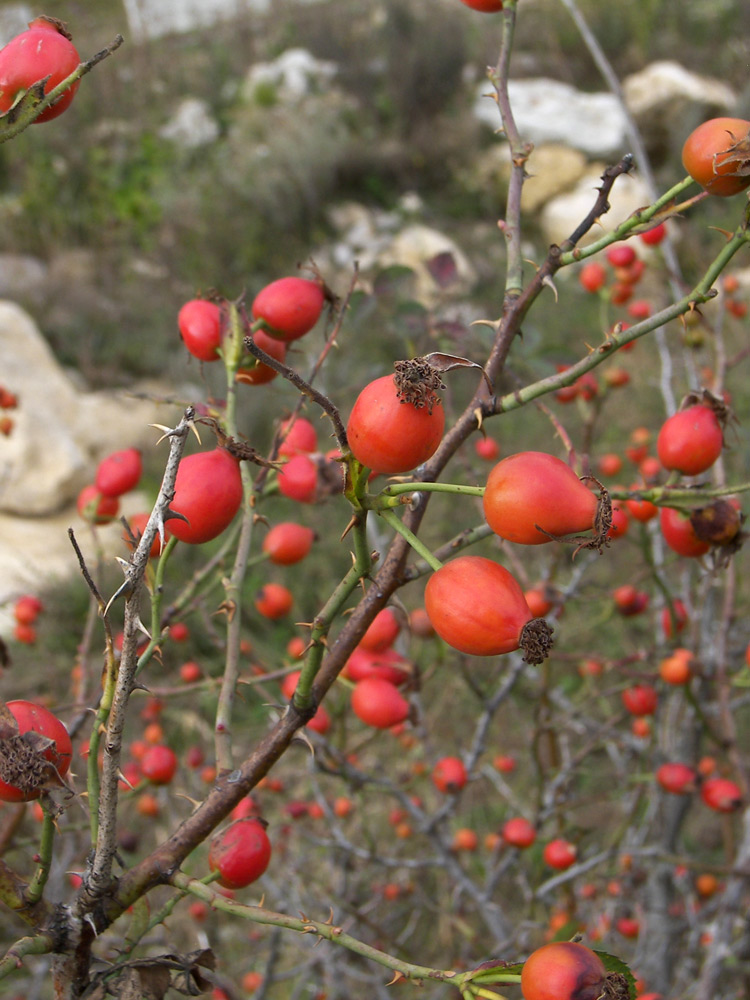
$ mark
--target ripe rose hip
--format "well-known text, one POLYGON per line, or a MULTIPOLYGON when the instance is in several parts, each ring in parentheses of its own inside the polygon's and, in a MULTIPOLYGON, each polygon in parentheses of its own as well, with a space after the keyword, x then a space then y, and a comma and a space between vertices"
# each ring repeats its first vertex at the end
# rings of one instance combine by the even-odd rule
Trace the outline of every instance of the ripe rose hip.
POLYGON ((581 944, 573 942, 555 942, 546 945, 531 954, 524 964, 521 974, 521 987, 525 1000, 600 1000, 605 995, 606 969, 600 958, 592 951, 581 944))
POLYGON ((119 511, 119 499, 115 497, 103 496, 93 483, 84 487, 79 494, 76 505, 79 515, 90 524, 103 524, 108 523, 116 517, 119 511))
MULTIPOLYGON (((45 95, 51 91, 76 69, 80 62, 80 57, 62 22, 42 16, 30 21, 28 29, 11 40, 0 52, 0 112, 7 112, 19 97, 35 83, 49 77, 44 86, 45 95)), ((76 81, 48 108, 35 119, 35 124, 51 120, 63 113, 73 100, 80 81, 76 81)))
POLYGON ((656 710, 658 699, 657 691, 649 684, 642 683, 634 685, 624 690, 621 695, 624 706, 629 713, 635 716, 644 716, 653 714, 656 710))
POLYGON ((733 781, 719 777, 706 779, 701 786, 701 797, 704 803, 712 809, 719 812, 728 813, 736 811, 742 804, 743 799, 740 787, 733 781))
POLYGON ((523 648, 527 662, 543 662, 551 646, 551 627, 542 619, 534 619, 519 584, 508 570, 492 560, 477 556, 459 556, 443 565, 429 577, 425 590, 425 608, 438 635, 452 647, 462 652, 479 656, 497 655, 523 648))
POLYGON ((522 817, 515 817, 506 821, 502 828, 502 838, 506 844, 522 849, 530 847, 534 842, 536 838, 536 832, 534 827, 529 821, 522 817))
POLYGON ((252 883, 264 873, 270 861, 272 849, 263 821, 252 817, 247 817, 236 821, 212 839, 208 859, 210 870, 219 872, 218 883, 226 888, 233 889, 243 888, 252 883))
POLYGON ((694 769, 688 765, 678 762, 668 762, 663 764, 657 769, 656 776, 657 781, 664 790, 673 794, 686 794, 695 790, 696 774, 694 769))
POLYGON ((129 448, 124 450, 112 453, 100 462, 95 477, 95 486, 102 495, 109 497, 117 497, 135 488, 140 480, 142 469, 141 452, 135 448, 129 448))
POLYGON ((376 652, 382 651, 391 646, 400 632, 401 624, 392 607, 388 606, 379 611, 361 639, 359 645, 362 649, 376 652))
POLYGON ((407 472, 427 461, 436 450, 442 438, 445 422, 445 412, 440 399, 433 393, 427 393, 424 401, 414 402, 401 396, 400 382, 392 375, 385 375, 371 382, 363 388, 353 406, 347 426, 347 437, 352 453, 361 464, 376 473, 393 474, 407 472))
POLYGON ((548 866, 560 870, 564 870, 571 866, 575 861, 577 857, 577 849, 575 845, 564 839, 560 838, 556 838, 546 844, 543 851, 543 859, 548 866))
POLYGON ((262 586, 256 595, 254 603, 257 610, 262 616, 272 620, 280 619, 291 610, 293 603, 293 596, 287 587, 272 582, 262 586))
POLYGON ((294 522, 280 522, 272 527, 263 542, 262 549, 268 556, 271 562, 280 565, 293 565, 305 558, 309 552, 315 537, 314 531, 310 528, 294 522))
POLYGON ((555 456, 543 452, 527 451, 509 456, 499 462, 489 473, 483 499, 484 515, 493 532, 503 538, 520 544, 533 545, 549 543, 553 538, 591 529, 597 516, 598 502, 596 495, 581 481, 567 464, 555 456))
POLYGON ((432 773, 432 780, 440 792, 452 794, 458 792, 467 784, 467 773, 464 765, 460 758, 448 756, 443 758, 436 763, 432 773))
POLYGON ((211 451, 192 454, 182 459, 177 471, 174 496, 169 508, 187 519, 171 518, 166 523, 167 533, 188 544, 201 544, 215 538, 227 528, 237 513, 242 503, 243 490, 238 461, 224 448, 217 448, 211 451))
POLYGON ((222 317, 220 308, 216 303, 200 299, 193 299, 183 305, 178 314, 178 330, 188 352, 201 361, 210 362, 218 360, 222 339, 222 317))
POLYGON ((677 471, 690 476, 701 474, 713 465, 721 453, 724 441, 721 424, 715 412, 711 407, 698 403, 674 414, 665 421, 660 430, 657 440, 657 452, 659 460, 665 469, 677 471))
POLYGON ((384 729, 405 721, 409 713, 409 703, 392 683, 377 677, 367 677, 357 683, 351 697, 352 709, 359 719, 366 724, 375 728, 384 729))
POLYGON ((252 305, 252 315, 254 319, 261 319, 268 325, 267 334, 287 343, 303 336, 313 328, 319 319, 325 300, 323 289, 318 282, 296 277, 285 277, 272 282, 261 290, 256 296, 252 305))
POLYGON ((177 768, 177 758, 175 752, 169 747, 161 744, 157 744, 147 749, 140 761, 141 772, 145 778, 154 784, 159 785, 169 784, 174 776, 177 768))

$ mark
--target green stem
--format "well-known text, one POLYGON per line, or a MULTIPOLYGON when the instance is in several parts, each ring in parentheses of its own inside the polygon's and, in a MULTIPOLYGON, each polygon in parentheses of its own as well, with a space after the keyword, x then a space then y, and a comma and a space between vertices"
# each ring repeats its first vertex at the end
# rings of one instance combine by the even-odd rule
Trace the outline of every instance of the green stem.
POLYGON ((595 368, 608 358, 619 348, 663 326, 687 312, 696 305, 704 303, 713 297, 712 286, 734 255, 750 241, 750 235, 747 230, 748 221, 746 217, 732 237, 727 241, 695 287, 679 300, 645 320, 615 334, 609 334, 603 343, 567 369, 495 399, 491 409, 486 415, 508 412, 518 409, 537 398, 573 384, 581 375, 595 368))
POLYGON ((385 487, 380 494, 363 498, 366 506, 375 510, 388 509, 401 505, 401 501, 399 504, 381 502, 381 497, 394 498, 417 492, 436 492, 459 495, 483 497, 486 487, 472 486, 441 482, 411 482, 391 484, 385 487))
MULTIPOLYGON (((694 183, 691 177, 687 176, 662 195, 646 208, 640 210, 629 217, 611 232, 583 248, 578 248, 561 254, 559 263, 563 266, 593 256, 614 243, 626 239, 636 231, 645 231, 645 224, 651 221, 664 208, 668 206, 684 191, 694 183)), ((676 211, 685 206, 675 206, 676 211)))
POLYGON ((425 561, 435 571, 439 570, 443 564, 392 511, 389 510, 379 511, 379 516, 406 540, 409 544, 425 561))
POLYGON ((309 919, 304 916, 298 918, 228 899, 202 883, 178 871, 168 880, 172 885, 205 901, 214 908, 261 924, 275 926, 302 933, 313 935, 344 947, 351 951, 388 968, 407 979, 427 979, 450 982, 461 982, 460 974, 450 970, 441 970, 408 963, 370 946, 347 934, 330 920, 325 922, 309 919))
POLYGON ((320 612, 314 619, 311 635, 311 645, 296 688, 293 701, 296 708, 302 712, 310 707, 312 685, 320 667, 325 650, 325 638, 332 623, 342 610, 351 593, 355 590, 363 576, 362 567, 356 558, 353 566, 339 583, 320 612))
POLYGON ((43 817, 41 838, 40 842, 38 867, 29 885, 26 895, 27 902, 32 905, 41 899, 50 871, 52 860, 55 831, 55 821, 46 803, 42 803, 43 817))
POLYGON ((163 585, 168 561, 178 542, 176 536, 171 536, 167 541, 157 563, 151 597, 151 610, 150 631, 151 635, 148 644, 139 657, 136 672, 136 677, 150 661, 155 650, 162 640, 161 629, 161 612, 164 589, 163 585))
POLYGON ((0 960, 0 979, 3 979, 16 972, 22 964, 23 958, 28 955, 38 955, 51 953, 55 947, 52 935, 46 933, 19 939, 0 960))
POLYGON ((626 499, 635 497, 651 502, 658 506, 666 506, 678 508, 692 509, 705 501, 732 495, 750 490, 750 481, 739 484, 716 487, 698 488, 676 488, 661 486, 628 491, 622 490, 613 490, 610 495, 614 499, 626 499))

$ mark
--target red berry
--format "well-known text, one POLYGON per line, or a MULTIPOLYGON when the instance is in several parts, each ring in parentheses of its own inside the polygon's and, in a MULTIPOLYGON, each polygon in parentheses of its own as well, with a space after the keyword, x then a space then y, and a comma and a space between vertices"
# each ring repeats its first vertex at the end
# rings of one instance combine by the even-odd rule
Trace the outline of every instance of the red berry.
POLYGON ((583 265, 578 275, 580 284, 587 292, 594 293, 600 290, 605 285, 607 274, 606 269, 601 263, 594 261, 590 261, 583 265))
POLYGON ((174 776, 177 768, 177 757, 172 749, 162 744, 157 744, 147 749, 140 761, 141 772, 146 779, 157 785, 169 784, 174 776))
POLYGON ((502 828, 501 834, 503 839, 506 844, 522 849, 530 847, 534 842, 536 838, 536 832, 534 827, 529 821, 522 817, 515 817, 506 821, 502 828))
POLYGON ((282 522, 273 526, 263 541, 262 550, 268 555, 271 562, 280 565, 293 565, 305 558, 309 552, 316 534, 312 529, 294 522, 282 522))
MULTIPOLYGON (((19 96, 35 83, 49 77, 44 86, 45 95, 54 88, 75 70, 80 62, 79 54, 60 22, 44 17, 38 17, 29 23, 29 28, 11 40, 0 52, 0 112, 8 112, 19 96)), ((35 119, 36 123, 52 120, 64 112, 72 101, 79 85, 77 80, 48 108, 35 119)))
POLYGON ((119 499, 115 497, 103 496, 94 484, 90 484, 82 489, 77 500, 77 511, 84 520, 92 524, 103 524, 108 523, 116 517, 119 511, 119 499))
POLYGON ((686 794, 695 790, 696 771, 688 765, 677 762, 668 762, 661 765, 656 772, 656 780, 664 790, 673 794, 686 794))
POLYGON ((166 523, 167 533, 189 544, 201 544, 215 538, 225 530, 234 518, 242 504, 243 490, 238 461, 223 448, 217 448, 211 451, 192 454, 182 459, 177 472, 174 497, 169 508, 187 519, 171 518, 166 523))
POLYGON ((287 342, 295 340, 303 336, 313 328, 319 319, 325 300, 323 289, 318 282, 296 277, 285 277, 272 282, 258 293, 252 305, 252 315, 254 319, 261 319, 268 325, 267 334, 287 342))
POLYGON ((574 863, 577 857, 577 849, 575 845, 568 841, 561 838, 556 838, 546 844, 543 851, 543 859, 547 865, 553 868, 561 870, 567 869, 574 863))
POLYGON ((461 790, 466 784, 468 776, 464 765, 460 758, 448 756, 441 759, 436 763, 432 773, 432 780, 438 790, 444 793, 455 793, 461 790))
POLYGON ((108 497, 117 497, 135 488, 140 480, 142 469, 141 452, 135 448, 130 448, 111 454, 100 462, 95 477, 95 485, 101 494, 108 497))
POLYGON ((351 697, 352 709, 359 719, 366 724, 375 728, 385 729, 404 721, 409 715, 409 704, 395 686, 386 680, 375 677, 367 677, 357 683, 351 697))
POLYGON ((263 822, 257 818, 247 817, 234 822, 211 841, 208 859, 210 870, 219 872, 218 883, 226 888, 233 889, 243 888, 252 883, 264 873, 270 861, 272 848, 263 822))
POLYGON ((683 474, 693 476, 704 472, 712 466, 718 458, 723 448, 723 435, 721 425, 715 412, 711 407, 701 404, 696 404, 676 413, 665 421, 660 430, 657 440, 657 453, 660 461, 665 469, 678 471, 683 474))
POLYGON ((735 812, 742 804, 743 798, 741 789, 734 781, 720 777, 706 779, 701 786, 701 797, 704 803, 712 809, 724 813, 735 812))
POLYGON ((288 614, 293 605, 293 597, 289 589, 280 584, 271 582, 264 585, 255 596, 255 607, 262 616, 274 620, 278 619, 288 614))
POLYGON ((211 362, 219 359, 219 351, 222 341, 222 316, 220 308, 216 303, 194 298, 183 305, 178 314, 178 327, 182 340, 190 354, 202 361, 211 362))
POLYGON ((626 710, 634 716, 644 716, 654 714, 657 708, 658 698, 656 690, 650 684, 640 683, 623 690, 621 697, 626 710))

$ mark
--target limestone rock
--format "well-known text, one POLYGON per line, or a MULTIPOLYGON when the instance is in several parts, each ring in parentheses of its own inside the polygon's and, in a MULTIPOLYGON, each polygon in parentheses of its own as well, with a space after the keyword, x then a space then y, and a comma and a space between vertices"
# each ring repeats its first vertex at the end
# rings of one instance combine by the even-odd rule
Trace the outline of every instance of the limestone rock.
POLYGON ((663 113, 667 109, 678 118, 688 103, 702 108, 701 115, 707 117, 730 113, 736 104, 737 96, 731 87, 720 80, 695 74, 675 61, 665 60, 651 63, 642 70, 627 77, 622 84, 623 92, 628 109, 636 118, 663 113))
POLYGON ((337 73, 336 63, 317 59, 307 50, 300 48, 289 48, 271 62, 255 64, 249 71, 242 87, 243 96, 249 100, 253 100, 257 90, 265 85, 275 88, 277 97, 288 103, 295 103, 310 93, 319 91, 329 83, 337 73))
POLYGON ((160 130, 159 134, 166 139, 185 149, 194 149, 214 142, 219 136, 219 125, 211 114, 208 104, 203 100, 196 98, 186 98, 179 105, 170 119, 160 130))
POLYGON ((681 146, 688 133, 703 120, 733 113, 738 99, 733 90, 722 81, 695 74, 678 63, 664 60, 652 63, 623 81, 623 91, 626 103, 652 156, 657 159, 664 159, 681 146))
MULTIPOLYGON (((626 150, 626 118, 617 98, 608 93, 592 93, 582 92, 562 82, 546 78, 509 80, 508 93, 516 124, 523 139, 535 144, 562 143, 577 149, 589 157, 614 158, 619 159, 626 150)), ((478 119, 496 130, 502 125, 496 102, 487 97, 488 85, 484 83, 479 86, 474 112, 478 119)))
POLYGON ((586 158, 580 151, 558 144, 549 144, 536 147, 529 158, 526 169, 529 176, 523 186, 521 202, 522 211, 532 213, 556 196, 570 189, 580 180, 586 169, 586 158))
POLYGON ((128 398, 110 391, 82 393, 61 367, 30 316, 15 303, 0 300, 0 355, 3 359, 2 383, 19 398, 19 406, 12 414, 15 425, 11 435, 0 439, 0 512, 28 517, 52 514, 74 500, 81 487, 92 478, 97 463, 107 452, 131 446, 146 447, 152 445, 156 432, 148 425, 156 421, 167 422, 171 415, 148 400, 128 398))

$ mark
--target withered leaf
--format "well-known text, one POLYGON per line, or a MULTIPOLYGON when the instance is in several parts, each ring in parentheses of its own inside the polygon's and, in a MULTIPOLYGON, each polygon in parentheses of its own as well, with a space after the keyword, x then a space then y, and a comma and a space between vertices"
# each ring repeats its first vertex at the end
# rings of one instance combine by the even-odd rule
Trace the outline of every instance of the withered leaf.
POLYGON ((454 255, 449 251, 442 251, 426 261, 426 266, 432 278, 440 288, 445 288, 454 283, 458 277, 458 271, 454 255))
POLYGON ((434 352, 423 357, 422 360, 435 370, 439 372, 444 372, 462 367, 475 368, 481 371, 490 392, 493 393, 494 389, 492 383, 482 365, 460 356, 456 356, 440 352, 434 352))

